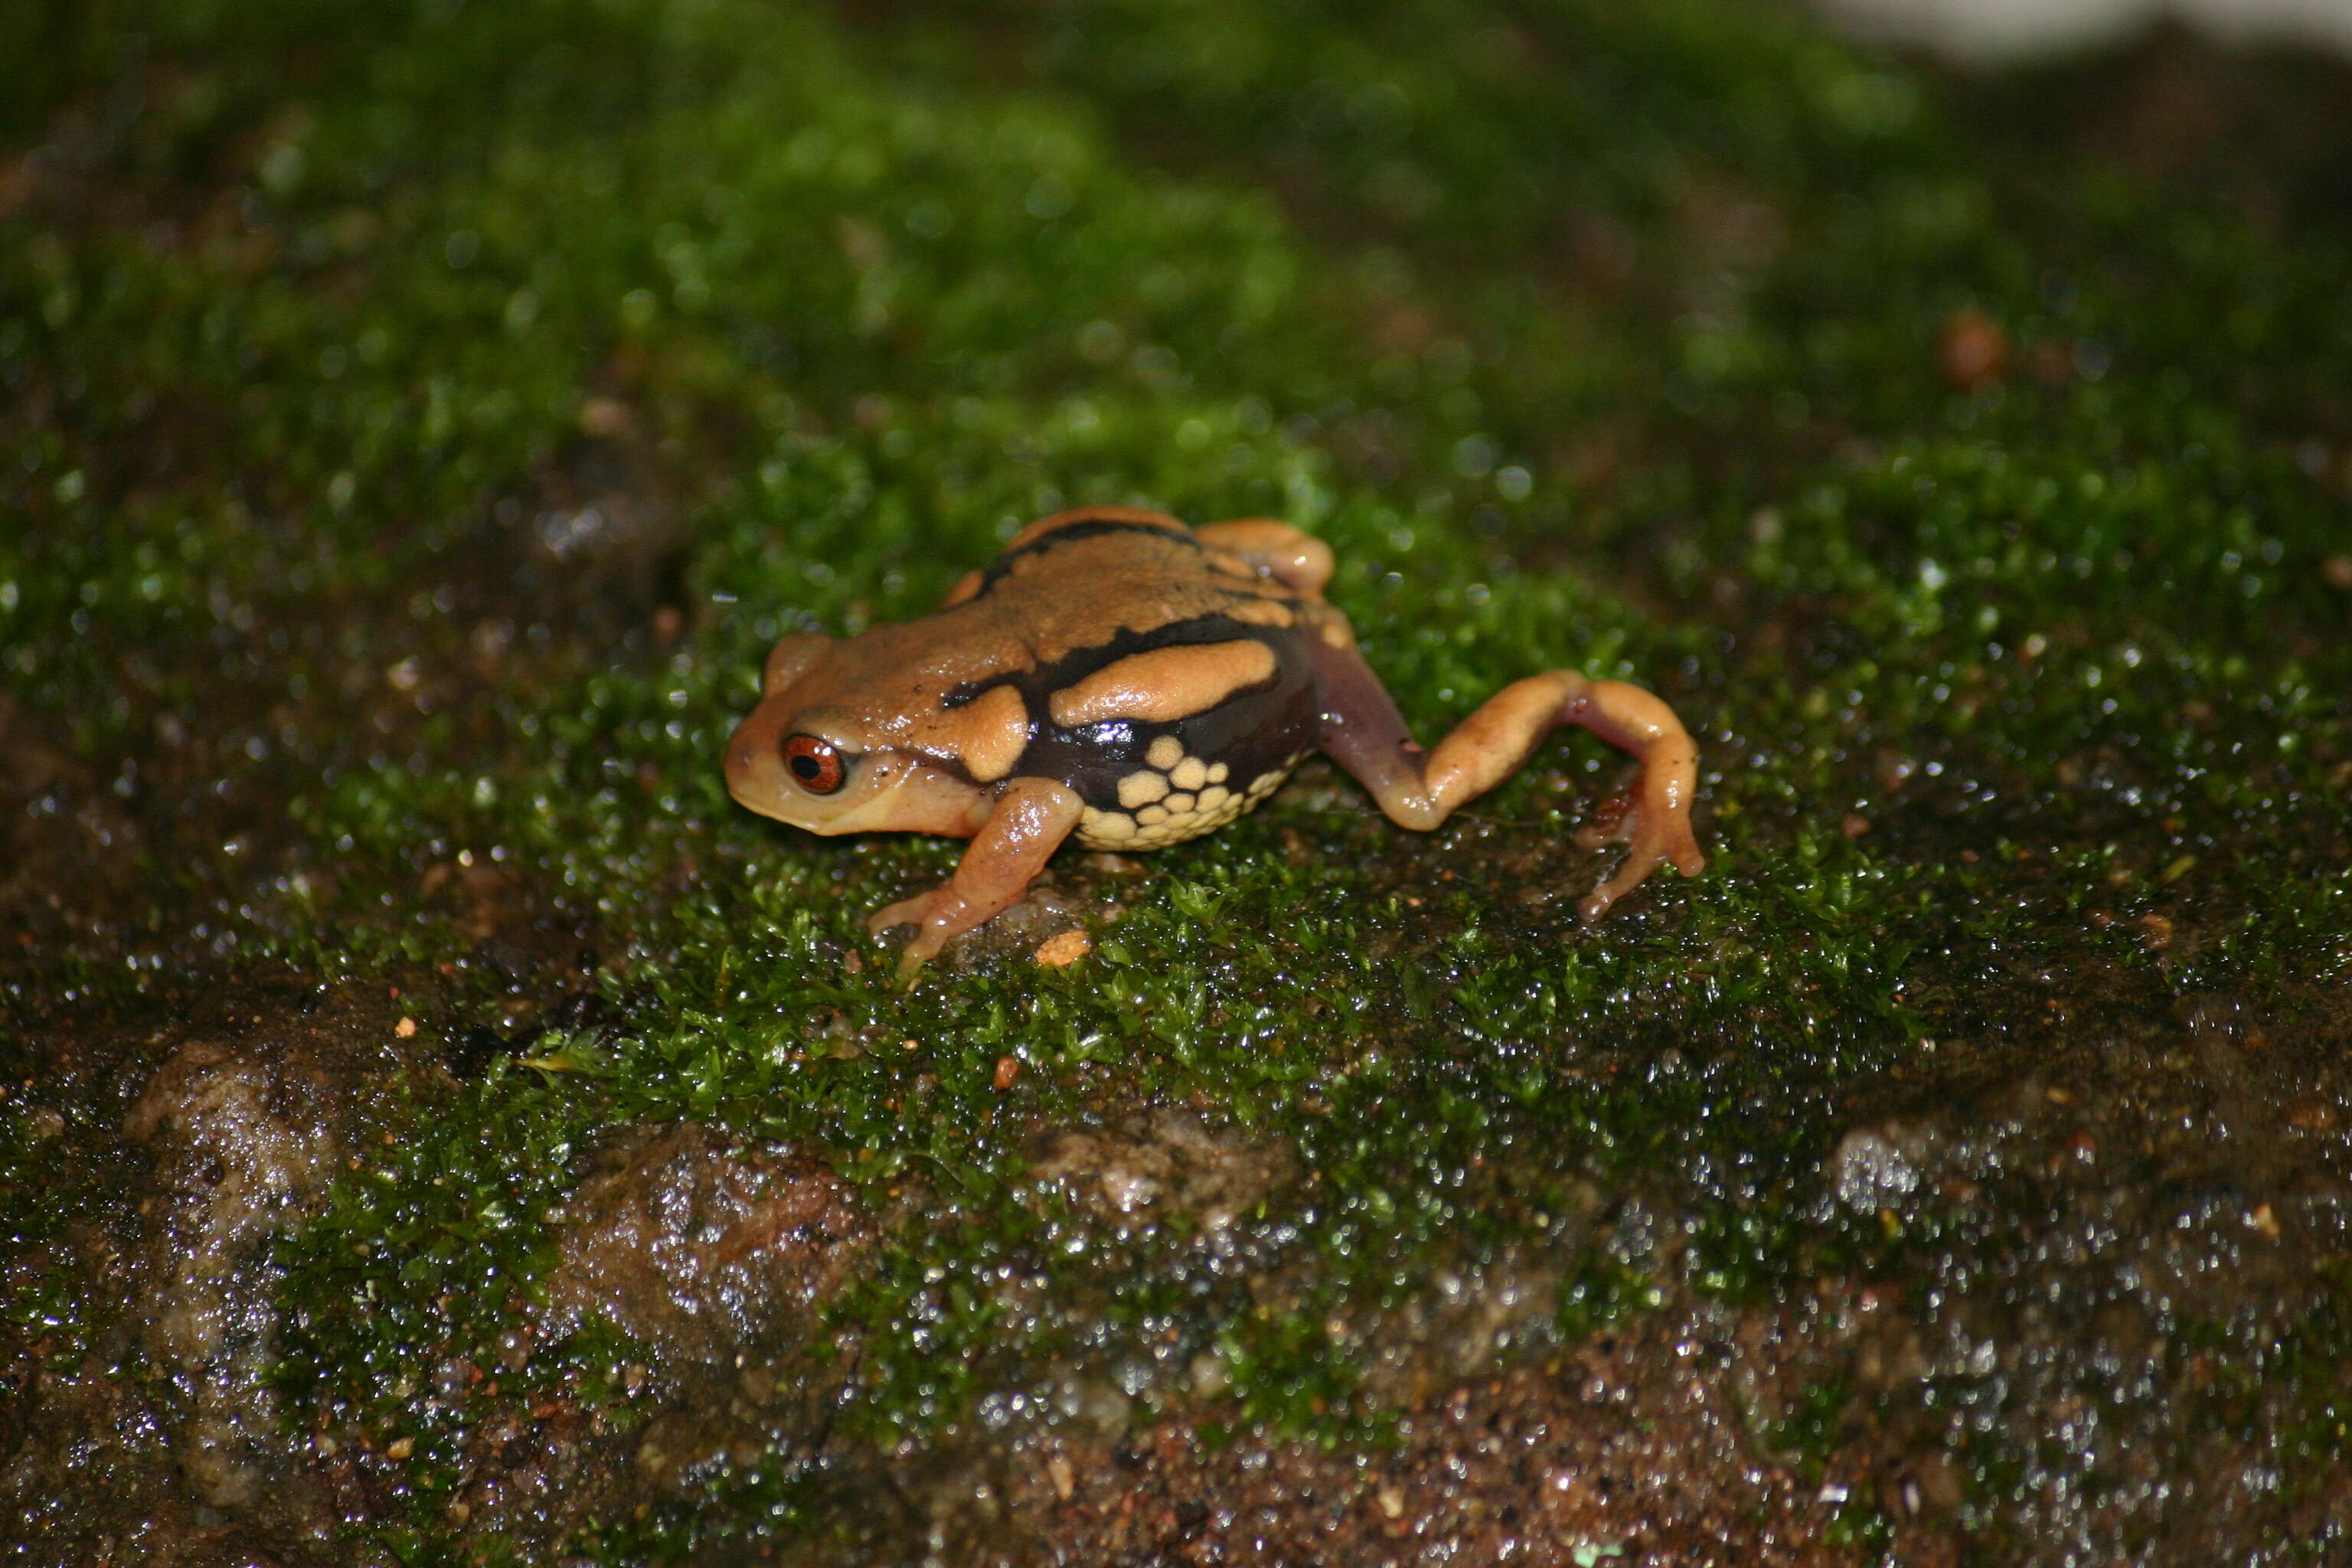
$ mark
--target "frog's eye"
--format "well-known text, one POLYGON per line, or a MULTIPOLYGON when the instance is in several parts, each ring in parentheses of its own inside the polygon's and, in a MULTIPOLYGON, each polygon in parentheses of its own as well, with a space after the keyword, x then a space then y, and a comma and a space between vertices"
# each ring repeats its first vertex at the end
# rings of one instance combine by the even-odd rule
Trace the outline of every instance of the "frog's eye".
POLYGON ((837 791, 845 781, 845 764, 842 755, 833 744, 807 734, 793 734, 783 741, 781 750, 785 766, 801 786, 814 795, 829 795, 837 791))

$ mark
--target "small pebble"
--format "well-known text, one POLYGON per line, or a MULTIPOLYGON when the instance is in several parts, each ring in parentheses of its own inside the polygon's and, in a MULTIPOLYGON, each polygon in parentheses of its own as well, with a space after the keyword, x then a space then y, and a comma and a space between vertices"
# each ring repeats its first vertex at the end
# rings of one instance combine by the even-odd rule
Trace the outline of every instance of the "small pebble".
POLYGON ((612 398, 593 397, 583 403, 579 415, 579 425, 584 435, 609 439, 626 435, 635 424, 634 415, 626 404, 612 398))
POLYGON ((1034 956, 1037 963, 1047 967, 1062 968, 1076 963, 1091 950, 1091 941, 1084 931, 1071 930, 1058 934, 1047 940, 1036 949, 1034 956))
POLYGON ((1022 1064, 1017 1057, 1008 1055, 1000 1058, 996 1062, 993 1076, 993 1086, 999 1091, 1009 1090, 1016 1081, 1020 1074, 1022 1064))
POLYGON ((2305 1098, 2290 1102, 2286 1109, 2285 1118, 2289 1126, 2303 1131, 2324 1132, 2333 1130, 2337 1121, 2335 1108, 2326 1101, 2315 1098, 2305 1098))
POLYGON ((1984 311, 1971 308, 1958 310, 1945 321, 1939 336, 1938 361, 1946 383, 1958 391, 1971 392, 2000 378, 2007 367, 2011 351, 2008 337, 1999 323, 1984 311))
POLYGON ((403 1016, 396 1024, 394 1031, 397 1038, 407 1039, 415 1036, 419 1027, 412 1016, 403 1016))

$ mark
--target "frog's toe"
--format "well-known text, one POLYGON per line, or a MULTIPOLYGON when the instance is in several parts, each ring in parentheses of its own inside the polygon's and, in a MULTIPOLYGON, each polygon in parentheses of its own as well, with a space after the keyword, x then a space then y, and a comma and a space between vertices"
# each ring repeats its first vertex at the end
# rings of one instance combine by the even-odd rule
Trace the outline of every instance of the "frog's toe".
POLYGON ((896 927, 903 925, 923 926, 935 900, 937 890, 893 902, 877 910, 866 919, 866 925, 869 935, 877 937, 896 927))
POLYGON ((900 951, 897 973, 901 983, 911 985, 922 966, 940 953, 952 938, 970 927, 971 922, 951 887, 944 886, 893 903, 871 914, 866 922, 869 934, 877 938, 898 926, 914 926, 914 935, 900 951))
POLYGON ((1587 923, 1597 921, 1603 917, 1615 902, 1641 884, 1658 865, 1661 857, 1654 853, 1645 854, 1637 847, 1626 854, 1616 871, 1578 902, 1579 916, 1587 923))
POLYGON ((1580 915, 1588 922, 1598 921, 1619 900, 1646 879, 1660 865, 1671 863, 1685 877, 1696 877, 1706 866, 1685 814, 1664 814, 1664 821, 1647 820, 1637 805, 1620 825, 1595 837, 1579 837, 1587 847, 1597 847, 1612 837, 1621 837, 1630 846, 1615 872, 1579 902, 1580 915))
POLYGON ((927 927, 918 932, 918 936, 902 950, 896 971, 897 978, 902 988, 912 988, 927 963, 944 947, 946 937, 935 928, 927 927))

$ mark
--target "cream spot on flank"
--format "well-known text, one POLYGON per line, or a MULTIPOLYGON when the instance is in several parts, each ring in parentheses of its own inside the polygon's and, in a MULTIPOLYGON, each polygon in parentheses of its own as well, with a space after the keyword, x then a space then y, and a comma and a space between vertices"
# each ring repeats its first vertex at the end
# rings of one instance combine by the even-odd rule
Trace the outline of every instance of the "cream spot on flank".
POLYGON ((1174 767, 1184 757, 1184 749, 1181 742, 1173 735, 1163 735, 1153 742, 1147 753, 1147 760, 1152 767, 1164 772, 1174 767))
POLYGON ((1207 780, 1213 784, 1223 784, 1229 775, 1229 765, 1223 762, 1219 762, 1211 765, 1207 771, 1207 780))
POLYGON ((1181 791, 1197 791, 1207 779, 1207 767, 1201 758, 1187 756, 1171 771, 1170 777, 1175 788, 1181 791))
POLYGON ((1083 844, 1096 847, 1129 845, 1135 838, 1138 831, 1134 819, 1123 814, 1088 808, 1083 816, 1077 837, 1083 844))
POLYGON ((1131 809, 1145 805, 1169 794, 1168 780, 1159 773, 1139 771, 1121 778, 1117 788, 1120 805, 1131 809))
MULTIPOLYGON (((1160 773, 1139 770, 1120 781, 1121 797, 1129 811, 1087 807, 1076 836, 1079 843, 1090 848, 1141 851, 1178 844, 1215 831, 1253 809, 1283 784, 1304 752, 1300 752, 1243 785, 1212 783, 1193 791, 1170 790, 1168 779, 1160 773), (1150 798, 1139 801, 1129 795, 1135 788, 1150 792, 1150 798)), ((1203 777, 1231 776, 1225 763, 1210 769, 1194 759, 1178 760, 1202 768, 1203 777)))
POLYGON ((1244 794, 1213 784, 1188 801, 1183 794, 1171 795, 1129 816, 1116 812, 1088 808, 1078 833, 1080 842, 1091 847, 1141 851, 1176 844, 1215 831, 1248 811, 1282 782, 1286 770, 1265 773, 1244 794))

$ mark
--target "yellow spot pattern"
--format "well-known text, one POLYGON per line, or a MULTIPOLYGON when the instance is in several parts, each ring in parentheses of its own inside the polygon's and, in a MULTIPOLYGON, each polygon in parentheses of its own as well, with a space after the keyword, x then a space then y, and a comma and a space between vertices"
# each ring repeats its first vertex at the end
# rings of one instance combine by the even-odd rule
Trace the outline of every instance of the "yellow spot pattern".
POLYGON ((1254 808, 1281 784, 1300 758, 1294 756, 1237 791, 1223 786, 1227 764, 1206 765, 1201 759, 1186 756, 1172 737, 1162 737, 1147 755, 1157 770, 1166 757, 1166 772, 1140 771, 1120 780, 1119 799, 1127 810, 1086 809, 1075 837, 1083 847, 1104 850, 1135 850, 1159 847, 1194 837, 1221 827, 1254 808), (1192 787, 1170 791, 1171 781, 1192 787))

